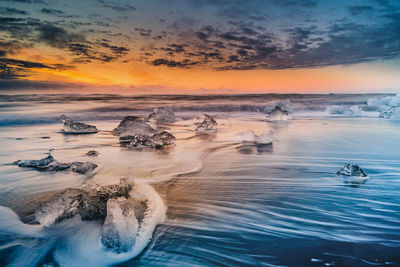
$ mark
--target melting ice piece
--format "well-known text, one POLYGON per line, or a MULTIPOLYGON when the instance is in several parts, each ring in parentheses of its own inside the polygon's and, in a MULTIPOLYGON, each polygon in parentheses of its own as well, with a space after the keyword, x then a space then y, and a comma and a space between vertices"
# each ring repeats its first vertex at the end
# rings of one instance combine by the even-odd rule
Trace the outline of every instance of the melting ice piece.
POLYGON ((386 110, 380 113, 379 116, 380 118, 395 119, 400 119, 400 107, 391 107, 386 110))
POLYGON ((154 109, 152 113, 150 113, 149 117, 149 121, 152 121, 160 123, 171 123, 175 122, 176 118, 174 113, 171 108, 167 107, 159 107, 155 109, 154 109))
POLYGON ((60 163, 55 160, 53 156, 49 153, 50 154, 46 157, 42 159, 36 160, 19 160, 14 162, 14 164, 19 166, 20 167, 26 167, 35 168, 40 170, 53 171, 59 171, 67 169, 71 167, 71 163, 60 163))
POLYGON ((76 122, 71 119, 65 115, 62 115, 60 118, 63 124, 63 128, 65 128, 61 131, 65 134, 84 134, 97 133, 98 131, 97 127, 92 125, 90 125, 80 122, 76 122))
POLYGON ((256 144, 270 144, 273 142, 272 133, 273 135, 272 131, 269 131, 264 133, 259 136, 258 136, 251 130, 243 132, 237 134, 237 135, 241 141, 246 142, 253 142, 256 144))
POLYGON ((280 121, 291 120, 292 118, 289 114, 288 112, 277 106, 278 107, 276 107, 266 115, 268 121, 280 121))
POLYGON ((236 135, 240 141, 245 142, 254 142, 255 140, 255 135, 254 131, 251 130, 247 131, 241 132, 237 134, 236 135))
POLYGON ((80 215, 82 220, 105 220, 107 213, 107 201, 112 198, 117 198, 122 197, 129 198, 134 185, 121 178, 121 183, 114 185, 101 186, 95 185, 85 185, 81 187, 67 189, 51 200, 43 203, 36 208, 35 214, 36 218, 42 225, 47 226, 59 223, 67 219, 69 219, 77 215, 80 215))
POLYGON ((361 108, 360 107, 355 105, 347 107, 348 106, 331 105, 333 106, 329 106, 326 108, 326 112, 333 115, 353 116, 363 116, 363 112, 361 108))
POLYGON ((170 146, 174 144, 176 139, 173 135, 165 131, 158 133, 151 136, 139 134, 133 135, 124 136, 120 137, 120 143, 122 144, 126 144, 127 147, 131 148, 140 149, 145 148, 158 149, 162 149, 168 146, 170 146))
MULTIPOLYGON (((103 186, 96 185, 94 184, 71 188, 66 190, 53 199, 40 205, 36 210, 36 219, 44 226, 50 227, 57 224, 74 217, 83 221, 94 221, 96 224, 101 223, 101 230, 98 232, 88 233, 88 237, 93 234, 97 235, 95 244, 100 240, 103 247, 100 251, 96 245, 93 250, 106 258, 103 259, 113 262, 125 261, 139 254, 149 242, 157 224, 163 221, 165 217, 165 207, 160 197, 150 186, 143 184, 134 184, 125 179, 121 179, 119 184, 103 186), (115 258, 115 253, 121 254, 121 257, 115 258)), ((63 257, 56 256, 57 261, 63 261, 63 257)), ((81 253, 83 249, 78 247, 76 253, 81 253)), ((73 250, 76 248, 69 248, 73 250)))
POLYGON ((346 163, 342 169, 336 173, 336 174, 341 176, 346 179, 347 182, 354 183, 363 183, 369 178, 367 174, 357 165, 349 164, 351 163, 346 163))
POLYGON ((71 170, 74 172, 81 174, 85 174, 94 170, 98 165, 91 162, 73 162, 71 165, 71 170))
POLYGON ((151 135, 157 132, 157 131, 144 121, 144 119, 140 117, 134 116, 126 116, 120 123, 117 128, 115 128, 112 132, 114 135, 119 136, 135 135, 139 134, 144 135, 151 135))
POLYGON ((380 112, 379 116, 380 118, 395 119, 400 119, 400 94, 395 95, 397 96, 387 96, 383 98, 372 98, 367 101, 368 105, 374 107, 378 108, 380 112))
POLYGON ((62 163, 55 160, 53 156, 49 153, 48 157, 38 160, 20 160, 13 162, 20 167, 28 167, 33 168, 44 171, 59 171, 71 169, 74 172, 81 174, 85 174, 95 169, 99 165, 89 162, 84 162, 62 163))
POLYGON ((266 116, 268 121, 280 121, 289 120, 293 118, 289 115, 289 113, 293 112, 293 107, 289 100, 285 100, 281 101, 273 101, 266 106, 263 110, 267 115, 266 116))
POLYGON ((273 132, 271 131, 263 133, 259 136, 255 136, 255 142, 259 144, 271 144, 273 141, 273 137, 272 139, 273 132))
POLYGON ((135 244, 140 222, 144 218, 144 213, 147 208, 146 202, 135 199, 127 199, 123 197, 120 197, 116 199, 109 199, 107 202, 107 215, 103 225, 101 241, 105 247, 117 253, 126 252, 133 248, 135 244))
POLYGON ((200 121, 195 123, 196 127, 195 131, 198 132, 205 132, 216 131, 218 130, 216 121, 214 118, 207 114, 203 114, 199 119, 199 120, 200 121))
POLYGON ((382 107, 386 109, 389 107, 400 107, 400 94, 395 95, 397 96, 388 96, 381 98, 374 98, 368 99, 367 103, 369 106, 382 107))
POLYGON ((98 156, 99 154, 99 152, 95 150, 91 150, 86 153, 88 156, 98 156))

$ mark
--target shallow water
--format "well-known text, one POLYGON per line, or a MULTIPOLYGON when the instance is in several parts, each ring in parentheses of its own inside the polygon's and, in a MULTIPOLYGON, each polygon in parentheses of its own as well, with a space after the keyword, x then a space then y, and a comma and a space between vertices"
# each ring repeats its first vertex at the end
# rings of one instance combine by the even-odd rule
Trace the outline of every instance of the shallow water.
MULTIPOLYGON (((3 125, 0 129, 0 206, 12 208, 24 223, 30 224, 29 237, 11 231, 10 225, 17 224, 9 214, 0 225, 0 265, 21 266, 38 266, 50 262, 57 262, 65 266, 94 266, 113 264, 124 266, 384 266, 400 266, 400 121, 377 119, 373 110, 365 117, 340 117, 326 114, 323 107, 339 100, 333 96, 320 97, 316 109, 309 104, 304 108, 307 98, 303 96, 295 104, 294 120, 287 122, 267 122, 263 113, 246 110, 219 110, 214 112, 200 109, 193 112, 181 107, 204 100, 181 99, 172 106, 181 120, 168 126, 177 139, 175 147, 162 152, 134 151, 120 147, 118 139, 109 132, 117 126, 121 116, 134 114, 145 115, 153 107, 174 103, 171 99, 108 99, 103 98, 81 101, 71 100, 60 106, 49 101, 20 102, 0 109, 3 125), (151 188, 167 209, 164 222, 158 225, 148 246, 136 257, 109 255, 97 247, 100 226, 97 222, 85 223, 72 220, 66 225, 40 232, 33 213, 36 206, 65 188, 86 183, 110 184, 117 183, 121 177, 127 177, 151 188), (100 166, 95 174, 87 176, 64 172, 51 173, 15 167, 9 163, 19 159, 41 159, 50 148, 58 161, 92 161, 100 166), (66 105, 69 112, 96 125, 102 131, 92 135, 61 135, 59 124, 53 123, 53 119, 65 112, 66 105), (220 131, 215 135, 195 136, 192 116, 205 111, 217 116, 220 131), (365 184, 351 185, 335 174, 346 162, 358 164, 370 175, 365 184), (252 129, 257 135, 270 130, 274 132, 274 145, 259 147, 237 142, 236 133, 252 129), (104 110, 105 106, 125 104, 133 102, 137 103, 135 111, 120 110, 116 111, 104 110), (92 148, 100 152, 98 157, 88 157, 84 154, 92 148), (81 112, 89 106, 103 106, 103 110, 81 112)), ((251 98, 222 100, 218 98, 205 100, 210 104, 228 107, 253 103, 251 98)), ((355 99, 363 106, 369 96, 352 96, 342 99, 341 105, 354 105, 355 99)))

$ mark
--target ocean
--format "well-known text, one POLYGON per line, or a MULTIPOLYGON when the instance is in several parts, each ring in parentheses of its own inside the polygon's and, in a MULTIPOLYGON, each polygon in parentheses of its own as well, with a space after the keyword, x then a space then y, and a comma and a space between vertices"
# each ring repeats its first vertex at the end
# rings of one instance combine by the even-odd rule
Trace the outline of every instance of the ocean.
POLYGON ((90 95, 28 94, 24 95, 0 95, 0 266, 141 266, 400 266, 400 121, 396 118, 379 118, 381 112, 400 103, 400 96, 392 94, 313 95, 291 94, 243 95, 157 95, 135 96, 94 94, 90 95), (97 221, 81 221, 78 217, 48 228, 41 226, 35 218, 35 209, 67 188, 90 184, 109 185, 116 184, 124 177, 135 182, 138 193, 150 198, 152 211, 147 214, 149 224, 131 252, 118 254, 105 250, 100 241, 102 224, 97 221), (162 126, 176 137, 175 146, 164 150, 140 151, 123 147, 111 132, 125 116, 140 116, 146 118, 155 107, 170 107, 176 115, 178 121, 162 126), (93 174, 83 175, 67 171, 49 172, 15 166, 13 162, 23 159, 40 159, 46 157, 49 150, 59 162, 90 161, 99 166, 93 174), (93 134, 66 135, 60 132, 62 126, 59 118, 64 113, 73 119, 97 126, 100 132, 93 134), (347 163, 358 164, 370 177, 363 183, 353 184, 336 174, 347 163), (265 112, 277 101, 290 101, 290 121, 267 121, 265 112), (195 119, 204 113, 212 115, 218 123, 218 132, 200 135, 195 133, 195 119), (256 145, 241 141, 237 134, 251 130, 258 135, 272 130, 273 145, 256 145), (99 152, 98 157, 87 157, 86 152, 93 149, 99 152))

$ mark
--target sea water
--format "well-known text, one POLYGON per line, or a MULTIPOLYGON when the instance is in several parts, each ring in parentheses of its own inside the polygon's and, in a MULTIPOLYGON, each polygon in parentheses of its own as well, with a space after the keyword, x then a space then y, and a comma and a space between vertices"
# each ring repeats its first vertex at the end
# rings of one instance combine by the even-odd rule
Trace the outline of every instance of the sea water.
POLYGON ((106 266, 116 264, 123 266, 377 266, 400 266, 400 121, 378 118, 383 102, 373 105, 371 99, 383 99, 394 95, 278 95, 206 96, 130 96, 108 95, 0 95, 0 266, 41 266, 47 263, 65 266, 106 266), (65 188, 79 186, 85 183, 116 184, 123 176, 138 183, 140 192, 153 200, 152 212, 148 227, 136 249, 127 254, 117 254, 104 250, 100 245, 101 225, 98 221, 82 222, 77 217, 53 228, 43 228, 35 219, 34 211, 39 204, 54 197, 65 188), (166 126, 177 139, 174 147, 159 151, 138 151, 121 147, 118 140, 111 132, 125 115, 147 116, 151 110, 160 106, 171 106, 178 118, 177 122, 166 126), (42 159, 51 148, 56 159, 62 162, 91 161, 99 165, 97 172, 86 176, 68 172, 44 172, 18 167, 11 164, 18 159, 42 159), (101 131, 90 135, 63 135, 58 117, 62 114, 95 125, 101 131), (270 102, 288 98, 293 106, 292 120, 281 122, 267 122, 264 111, 270 102), (335 173, 346 163, 358 164, 370 176, 364 184, 349 184, 335 173), (218 123, 219 132, 206 135, 195 135, 194 119, 203 113, 213 115, 218 123), (251 130, 257 135, 272 131, 273 145, 254 145, 241 142, 236 134, 251 130), (100 153, 97 157, 87 157, 86 152, 93 149, 100 153))

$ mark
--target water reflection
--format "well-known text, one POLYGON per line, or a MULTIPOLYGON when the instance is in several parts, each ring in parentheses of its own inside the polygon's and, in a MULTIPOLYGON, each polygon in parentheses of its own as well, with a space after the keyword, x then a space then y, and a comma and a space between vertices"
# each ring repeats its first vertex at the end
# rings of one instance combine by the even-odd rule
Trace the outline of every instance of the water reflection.
POLYGON ((237 146, 236 148, 239 153, 244 154, 253 154, 257 153, 259 154, 268 153, 272 153, 273 151, 273 144, 256 144, 252 142, 243 142, 243 143, 237 146))

